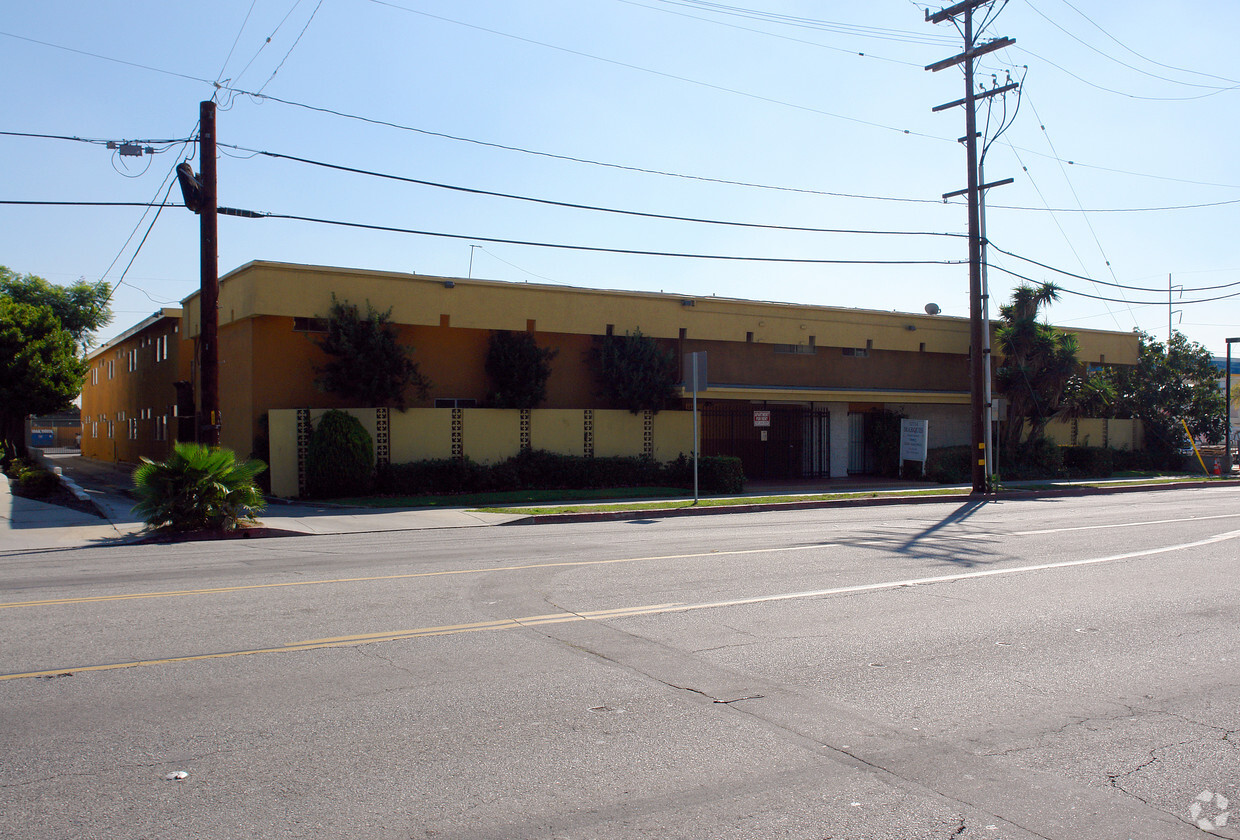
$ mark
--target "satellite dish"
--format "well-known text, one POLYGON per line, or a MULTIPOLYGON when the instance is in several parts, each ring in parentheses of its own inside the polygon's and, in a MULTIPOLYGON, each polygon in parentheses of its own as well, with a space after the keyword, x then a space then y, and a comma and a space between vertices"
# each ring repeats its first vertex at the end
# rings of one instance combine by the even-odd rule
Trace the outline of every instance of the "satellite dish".
POLYGON ((935 315, 940 314, 941 310, 937 304, 933 303, 929 303, 924 306, 925 312, 929 315, 935 315))

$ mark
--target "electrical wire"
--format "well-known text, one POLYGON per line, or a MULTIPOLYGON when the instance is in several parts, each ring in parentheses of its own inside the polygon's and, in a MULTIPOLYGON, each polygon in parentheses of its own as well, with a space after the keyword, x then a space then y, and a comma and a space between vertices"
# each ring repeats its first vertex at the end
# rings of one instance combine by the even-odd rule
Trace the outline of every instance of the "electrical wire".
POLYGON ((713 25, 756 34, 789 42, 811 46, 855 56, 883 61, 915 68, 920 68, 924 65, 916 63, 830 45, 782 34, 698 16, 686 13, 649 5, 633 0, 615 0, 620 3, 702 22, 709 23, 713 25))
POLYGON ((1059 64, 1022 46, 1012 47, 1044 63, 1057 69, 1076 80, 1088 86, 1104 92, 1135 100, 1150 101, 1191 101, 1211 97, 1227 91, 1237 89, 1240 85, 1213 90, 1207 93, 1185 96, 1150 96, 1134 94, 1101 85, 1079 75, 1071 71, 1059 64))
MULTIPOLYGON (((1129 306, 1166 306, 1168 301, 1131 301, 1124 299, 1109 298, 1078 291, 1061 286, 1057 286, 1058 291, 1072 295, 1106 302, 1123 303, 1129 306)), ((1240 292, 1196 300, 1177 300, 1176 305, 1191 305, 1240 298, 1240 292)), ((1038 284, 1032 278, 1000 266, 988 263, 988 267, 1033 284, 1038 284)))
POLYGON ((307 31, 322 5, 324 0, 319 0, 318 3, 295 40, 268 79, 259 89, 259 94, 273 81, 280 70, 307 31))
POLYGON ((236 84, 246 73, 265 48, 269 45, 288 19, 301 4, 302 0, 294 0, 293 4, 285 15, 270 34, 265 39, 251 58, 238 74, 231 79, 236 84))
POLYGON ((453 185, 320 161, 288 154, 252 149, 232 144, 216 144, 221 146, 277 159, 283 159, 327 169, 476 195, 495 197, 579 210, 585 210, 653 219, 761 229, 819 233, 900 236, 927 236, 967 238, 967 233, 820 228, 735 221, 654 213, 575 203, 453 185))
MULTIPOLYGON (((164 195, 164 201, 158 205, 155 213, 142 238, 135 249, 128 263, 113 287, 104 302, 104 306, 110 301, 118 288, 124 281, 125 277, 130 269, 148 238, 166 203, 172 188, 177 182, 174 176, 168 185, 167 190, 164 195)), ((175 174, 175 167, 173 171, 175 174)))
POLYGON ((171 76, 212 86, 215 84, 212 80, 129 61, 106 56, 100 54, 56 44, 0 30, 0 35, 39 45, 127 66, 171 76))
POLYGON ((1027 6, 1051 25, 1067 36, 1088 49, 1101 56, 1128 69, 1159 80, 1188 87, 1207 88, 1217 92, 1236 88, 1240 82, 1226 87, 1196 83, 1182 81, 1150 72, 1125 62, 1101 50, 1072 33, 1049 17, 1029 0, 1024 0, 1027 6))
MULTIPOLYGON (((183 207, 183 204, 169 203, 141 202, 95 201, 54 201, 32 200, 16 200, 0 199, 0 205, 35 206, 50 206, 117 207, 183 207)), ((161 182, 161 190, 164 182, 161 182)))
POLYGON ((232 45, 215 81, 217 85, 222 79, 227 66, 233 55, 257 3, 257 0, 251 0, 251 4, 239 29, 232 45))
POLYGON ((664 4, 696 9, 708 12, 795 27, 825 31, 841 34, 907 43, 916 43, 940 46, 948 42, 948 38, 923 31, 912 31, 845 23, 814 18, 782 14, 700 0, 657 0, 664 4))
POLYGON ((520 240, 422 230, 287 214, 262 212, 255 215, 260 218, 298 221, 352 228, 431 237, 565 250, 630 255, 746 262, 833 265, 941 265, 950 266, 967 264, 967 260, 857 260, 729 255, 659 251, 602 247, 526 240, 520 240))
POLYGON ((1150 58, 1132 49, 1122 42, 1067 0, 1060 0, 1066 5, 1105 35, 1108 38, 1125 50, 1143 60, 1155 65, 1168 69, 1214 79, 1230 83, 1240 84, 1240 80, 1225 77, 1217 75, 1166 64, 1150 58))
MULTIPOLYGON (((1161 292, 1165 289, 1124 284, 1100 280, 1061 269, 1055 267, 1039 261, 1001 248, 988 240, 987 248, 1016 259, 1036 265, 1044 269, 1069 277, 1102 285, 1137 291, 1150 292, 1161 292)), ((1240 280, 1229 283, 1205 286, 1181 287, 1184 292, 1195 293, 1233 287, 1240 286, 1240 280)))
POLYGON ((828 111, 736 89, 608 58, 577 50, 548 43, 406 7, 388 0, 368 0, 374 4, 511 39, 521 42, 641 72, 755 100, 829 117, 884 130, 944 142, 955 143, 951 138, 940 137, 828 111))
MULTIPOLYGON (((450 140, 554 159, 661 176, 769 190, 858 199, 912 203, 941 204, 941 200, 844 193, 756 183, 732 179, 714 178, 625 165, 553 153, 463 137, 350 113, 245 90, 231 84, 221 83, 217 86, 232 93, 339 117, 450 140)), ((35 39, 0 30, 0 35, 51 48, 200 83, 215 88, 217 84, 211 80, 35 39)), ((1179 178, 1124 170, 1070 160, 1061 162, 1071 165, 1119 174, 1201 186, 1240 189, 1240 185, 1179 178)), ((905 134, 939 140, 949 139, 892 128, 905 134)), ((993 205, 995 209, 1035 210, 1042 208, 1012 207, 993 205)), ((1025 150, 1040 157, 1049 157, 1043 152, 1025 150)), ((1130 212, 1126 208, 1111 212, 1130 212)))

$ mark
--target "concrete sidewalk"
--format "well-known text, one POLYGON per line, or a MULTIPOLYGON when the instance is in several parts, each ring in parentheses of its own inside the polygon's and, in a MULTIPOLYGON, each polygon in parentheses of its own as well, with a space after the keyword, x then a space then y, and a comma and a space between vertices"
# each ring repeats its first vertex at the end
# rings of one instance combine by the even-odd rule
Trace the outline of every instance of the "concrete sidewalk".
MULTIPOLYGON (((101 518, 69 508, 14 496, 10 491, 8 478, 0 474, 0 554, 37 550, 131 543, 140 537, 145 525, 133 512, 131 468, 94 461, 75 455, 53 454, 43 458, 48 465, 55 466, 84 489, 105 517, 101 518)), ((459 508, 429 509, 391 509, 353 508, 307 503, 287 503, 272 502, 259 518, 264 527, 297 535, 339 534, 469 527, 504 524, 526 518, 519 514, 486 514, 459 508)))
MULTIPOLYGON (((835 479, 798 482, 750 482, 749 493, 730 498, 728 506, 631 511, 620 513, 594 512, 590 508, 605 502, 581 503, 583 510, 570 514, 540 515, 484 513, 462 508, 379 509, 272 500, 260 518, 262 527, 295 535, 317 535, 408 531, 528 523, 599 521, 635 517, 701 515, 767 510, 885 504, 943 503, 972 501, 967 485, 953 488, 881 479, 835 479), (840 501, 796 500, 775 504, 755 503, 755 496, 809 496, 831 493, 864 494, 840 501), (929 489, 948 490, 949 495, 923 495, 929 489)), ((72 509, 12 496, 6 478, 0 475, 0 555, 26 551, 129 543, 141 538, 143 524, 132 512, 132 467, 90 460, 75 454, 45 454, 44 463, 55 466, 84 489, 105 517, 101 519, 72 509)), ((1074 481, 1055 482, 1055 488, 1046 488, 1047 482, 1015 482, 1011 490, 989 499, 1133 491, 1207 485, 1200 482, 1150 485, 1116 480, 1107 489, 1074 487, 1074 481), (1040 487, 1033 493, 1019 491, 1021 483, 1040 487)), ((682 500, 663 499, 670 504, 682 500)))

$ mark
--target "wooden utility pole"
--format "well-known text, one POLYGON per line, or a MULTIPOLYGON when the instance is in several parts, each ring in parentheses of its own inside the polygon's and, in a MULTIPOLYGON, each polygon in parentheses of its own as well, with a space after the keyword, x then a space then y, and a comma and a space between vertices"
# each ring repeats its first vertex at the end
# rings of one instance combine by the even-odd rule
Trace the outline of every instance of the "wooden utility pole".
POLYGON ((199 149, 201 160, 200 250, 201 270, 200 295, 200 331, 199 342, 201 387, 200 422, 200 442, 209 446, 218 446, 220 442, 220 426, 218 344, 218 256, 217 233, 216 119, 216 107, 214 101, 200 102, 200 130, 199 149))
POLYGON ((934 72, 953 66, 964 64, 965 98, 934 107, 935 112, 960 105, 966 108, 966 135, 962 140, 966 145, 967 165, 967 188, 963 191, 945 194, 944 198, 966 193, 968 202, 968 238, 969 242, 971 445, 972 492, 979 494, 988 492, 985 408, 985 378, 983 352, 985 345, 982 314, 982 279, 980 213, 980 190, 1000 184, 979 184, 976 101, 1016 88, 1014 83, 978 94, 974 89, 974 62, 977 57, 1016 43, 1012 38, 995 39, 977 47, 975 43, 973 12, 978 7, 988 4, 992 0, 966 0, 934 14, 926 11, 926 21, 937 24, 963 15, 964 52, 928 66, 924 69, 934 72))

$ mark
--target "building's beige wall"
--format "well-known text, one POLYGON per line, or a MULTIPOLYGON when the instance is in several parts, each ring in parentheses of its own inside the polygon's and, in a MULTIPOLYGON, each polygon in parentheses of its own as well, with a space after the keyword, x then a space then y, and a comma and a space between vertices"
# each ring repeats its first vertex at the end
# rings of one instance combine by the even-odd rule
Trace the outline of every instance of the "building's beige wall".
POLYGON ((269 412, 269 469, 272 494, 278 497, 295 497, 299 495, 299 487, 297 457, 297 410, 281 410, 269 412))
POLYGON ((531 413, 531 448, 538 450, 546 450, 564 454, 580 456, 584 454, 584 421, 585 411, 580 409, 538 409, 531 413))
POLYGON ((487 464, 497 463, 517 454, 520 450, 521 439, 520 430, 520 411, 511 409, 464 409, 462 413, 462 441, 464 452, 470 459, 478 463, 487 464))
POLYGON ((390 455, 392 463, 404 463, 423 460, 450 458, 452 454, 452 411, 448 409, 410 409, 404 412, 393 410, 389 411, 390 439, 390 455))
MULTIPOLYGON (((406 412, 389 412, 391 463, 451 457, 452 409, 411 409, 406 412)), ((516 454, 520 448, 520 410, 468 409, 462 411, 463 455, 479 463, 494 463, 516 454)), ((297 454, 297 409, 281 409, 269 412, 272 494, 290 498, 299 494, 297 454)), ((536 410, 531 411, 531 447, 571 455, 582 455, 586 412, 577 410, 536 410)), ((595 456, 640 456, 644 450, 642 416, 623 411, 593 411, 595 456)), ((681 453, 692 453, 692 416, 690 412, 666 411, 654 416, 653 429, 656 460, 671 460, 681 453)), ((375 438, 377 426, 376 409, 347 409, 375 438)), ((310 412, 313 425, 327 409, 316 409, 310 412)))
POLYGON ((1135 419, 1114 419, 1082 418, 1077 420, 1053 420, 1047 424, 1045 431, 1046 437, 1059 446, 1080 446, 1103 447, 1118 450, 1136 450, 1144 447, 1142 422, 1135 419))
POLYGON ((663 411, 655 415, 653 425, 654 459, 660 461, 674 460, 679 454, 691 455, 693 451, 693 413, 681 411, 663 411))
POLYGON ((594 453, 596 457, 639 456, 644 453, 643 431, 643 414, 633 414, 627 411, 612 410, 594 412, 594 453))

